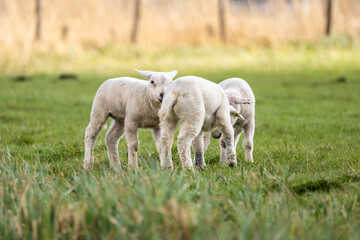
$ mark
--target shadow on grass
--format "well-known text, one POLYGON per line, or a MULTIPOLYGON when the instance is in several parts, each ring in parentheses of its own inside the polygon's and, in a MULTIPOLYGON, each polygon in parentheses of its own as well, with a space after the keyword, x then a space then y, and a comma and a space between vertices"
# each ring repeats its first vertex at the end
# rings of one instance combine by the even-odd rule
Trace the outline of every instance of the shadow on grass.
POLYGON ((292 186, 289 187, 291 191, 298 195, 303 195, 307 193, 314 192, 328 192, 332 189, 337 189, 342 188, 344 184, 351 182, 360 182, 360 176, 358 175, 344 175, 334 180, 327 180, 323 179, 315 181, 309 181, 303 184, 292 186))

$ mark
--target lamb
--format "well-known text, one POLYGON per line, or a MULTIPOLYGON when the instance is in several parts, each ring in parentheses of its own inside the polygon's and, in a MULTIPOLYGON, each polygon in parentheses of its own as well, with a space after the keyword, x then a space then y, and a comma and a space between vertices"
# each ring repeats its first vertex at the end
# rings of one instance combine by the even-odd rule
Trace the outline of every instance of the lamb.
POLYGON ((158 114, 165 91, 178 71, 164 72, 158 72, 135 70, 149 81, 140 80, 135 78, 127 77, 123 77, 107 80, 101 85, 96 94, 93 103, 90 118, 90 122, 85 132, 85 157, 83 163, 84 170, 88 171, 92 168, 94 160, 93 157, 93 150, 97 136, 108 118, 111 117, 114 121, 106 134, 107 151, 111 166, 121 167, 118 154, 118 142, 125 132, 128 151, 128 167, 138 167, 137 158, 137 151, 139 143, 137 133, 138 128, 152 128, 157 149, 159 149, 160 139, 159 119, 158 114))
POLYGON ((223 133, 223 140, 226 151, 227 164, 234 167, 237 163, 234 145, 234 141, 233 130, 229 113, 234 109, 230 106, 224 91, 219 85, 199 77, 191 76, 186 76, 173 81, 164 95, 163 103, 159 111, 161 132, 160 137, 161 141, 160 164, 163 169, 173 169, 173 164, 171 156, 171 149, 175 131, 178 121, 182 122, 177 140, 178 150, 183 169, 188 169, 193 170, 193 164, 191 160, 190 146, 192 145, 195 153, 196 165, 200 169, 205 168, 204 153, 204 148, 207 143, 204 143, 203 132, 210 132, 217 129, 223 133))
MULTIPOLYGON (((253 162, 253 140, 255 129, 255 97, 250 87, 246 81, 242 79, 238 78, 231 78, 223 81, 218 84, 223 88, 231 106, 236 109, 237 115, 232 117, 231 116, 234 130, 234 145, 236 149, 237 145, 241 134, 243 131, 244 133, 243 147, 245 151, 245 161, 253 162)), ((225 142, 219 131, 214 131, 211 135, 215 138, 220 138, 220 163, 226 164, 226 151, 225 142)), ((204 136, 204 139, 208 139, 210 136, 204 136)))

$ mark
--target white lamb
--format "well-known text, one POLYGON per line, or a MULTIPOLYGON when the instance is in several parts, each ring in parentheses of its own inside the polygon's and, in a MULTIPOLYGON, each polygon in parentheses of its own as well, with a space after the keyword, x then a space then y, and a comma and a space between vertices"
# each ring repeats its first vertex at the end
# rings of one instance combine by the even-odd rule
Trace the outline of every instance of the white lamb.
POLYGON ((197 167, 201 168, 205 168, 204 155, 204 148, 207 143, 204 143, 203 132, 210 132, 217 129, 223 133, 223 142, 225 143, 227 162, 228 166, 235 166, 237 163, 234 145, 234 141, 233 130, 230 118, 230 114, 231 107, 223 90, 219 85, 199 77, 191 76, 186 76, 173 81, 167 90, 164 96, 163 103, 160 110, 161 141, 160 162, 162 168, 166 168, 173 169, 171 150, 174 134, 178 121, 181 121, 180 130, 177 141, 178 150, 183 169, 193 169, 193 164, 191 159, 190 147, 192 143, 194 149, 197 167))
MULTIPOLYGON (((242 79, 238 78, 231 78, 223 81, 218 84, 223 88, 231 106, 236 109, 236 112, 240 114, 232 117, 231 116, 234 130, 234 145, 236 149, 241 133, 244 132, 243 147, 245 151, 245 160, 253 163, 253 140, 255 129, 255 97, 250 87, 246 81, 242 79)), ((226 151, 225 142, 219 131, 212 132, 213 138, 220 138, 220 163, 226 163, 226 151)), ((204 139, 209 138, 209 136, 204 136, 204 139)))
POLYGON ((101 85, 96 94, 93 103, 90 118, 90 122, 85 133, 85 158, 83 164, 84 169, 88 171, 92 168, 94 160, 93 157, 93 150, 97 136, 108 118, 109 117, 113 118, 114 122, 107 132, 106 137, 107 151, 111 166, 120 166, 118 151, 118 146, 119 140, 124 133, 126 138, 128 151, 128 165, 131 167, 137 167, 137 151, 139 143, 137 133, 137 128, 152 128, 156 144, 157 149, 159 149, 159 139, 160 135, 158 111, 159 111, 164 94, 166 90, 177 73, 177 71, 167 72, 159 72, 143 71, 137 70, 141 75, 150 81, 146 81, 128 77, 123 77, 107 80, 101 85))

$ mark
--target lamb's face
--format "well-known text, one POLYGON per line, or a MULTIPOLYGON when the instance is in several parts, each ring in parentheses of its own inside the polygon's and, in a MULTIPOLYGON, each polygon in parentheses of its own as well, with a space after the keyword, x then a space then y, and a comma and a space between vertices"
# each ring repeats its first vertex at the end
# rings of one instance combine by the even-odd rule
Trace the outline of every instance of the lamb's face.
POLYGON ((149 80, 148 92, 150 100, 157 102, 161 104, 163 97, 173 78, 176 76, 177 72, 175 69, 175 71, 167 72, 157 72, 147 71, 135 70, 138 72, 143 76, 149 80))
POLYGON ((172 78, 166 74, 154 74, 149 80, 149 96, 151 99, 152 100, 156 102, 161 103, 164 95, 172 80, 172 78))

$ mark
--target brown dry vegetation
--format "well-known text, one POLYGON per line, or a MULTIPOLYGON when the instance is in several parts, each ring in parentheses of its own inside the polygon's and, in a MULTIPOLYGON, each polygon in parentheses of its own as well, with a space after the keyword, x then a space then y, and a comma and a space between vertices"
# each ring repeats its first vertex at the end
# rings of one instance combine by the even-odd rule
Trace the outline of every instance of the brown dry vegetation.
MULTIPOLYGON (((323 38, 325 31, 325 0, 292 0, 293 6, 289 7, 285 0, 269 0, 266 8, 251 4, 247 7, 240 8, 229 0, 224 0, 227 43, 222 44, 219 32, 219 23, 218 0, 141 0, 138 40, 136 44, 131 44, 131 36, 136 0, 43 0, 42 15, 41 41, 35 42, 36 17, 35 12, 36 0, 0 0, 0 72, 5 75, 18 73, 27 74, 58 71, 73 72, 85 71, 115 73, 148 67, 154 69, 175 68, 179 70, 191 68, 193 69, 213 66, 217 68, 250 65, 258 66, 258 62, 267 61, 288 62, 289 58, 296 59, 302 49, 286 50, 290 43, 308 43, 320 46, 334 42, 340 46, 358 46, 360 37, 360 0, 334 0, 332 34, 334 38, 323 38), (253 51, 258 46, 275 47, 275 53, 271 51, 253 51)), ((345 55, 351 55, 350 59, 357 54, 357 47, 341 53, 341 49, 335 49, 336 54, 324 49, 321 54, 329 55, 344 63, 345 55)), ((327 60, 323 56, 318 59, 327 60)))
MULTIPOLYGON (((58 50, 82 47, 100 47, 111 44, 126 45, 130 44, 131 28, 133 24, 134 0, 86 0, 55 0, 49 1, 43 0, 43 11, 42 40, 38 47, 58 50)), ((262 10, 253 4, 246 8, 240 8, 224 0, 228 43, 241 46, 258 45, 280 45, 287 42, 300 41, 316 42, 324 35, 325 27, 325 1, 319 0, 307 1, 293 0, 293 8, 289 8, 284 0, 271 0, 267 10, 262 10)), ((218 0, 183 0, 179 1, 157 0, 143 0, 141 6, 141 16, 139 28, 138 45, 146 47, 158 46, 201 45, 213 45, 220 43, 218 16, 218 0)), ((27 51, 33 49, 34 45, 35 19, 35 1, 7 0, 0 0, 0 48, 3 55, 15 51, 27 51)), ((334 16, 333 34, 360 35, 360 2, 356 0, 334 0, 333 18, 334 16)))

